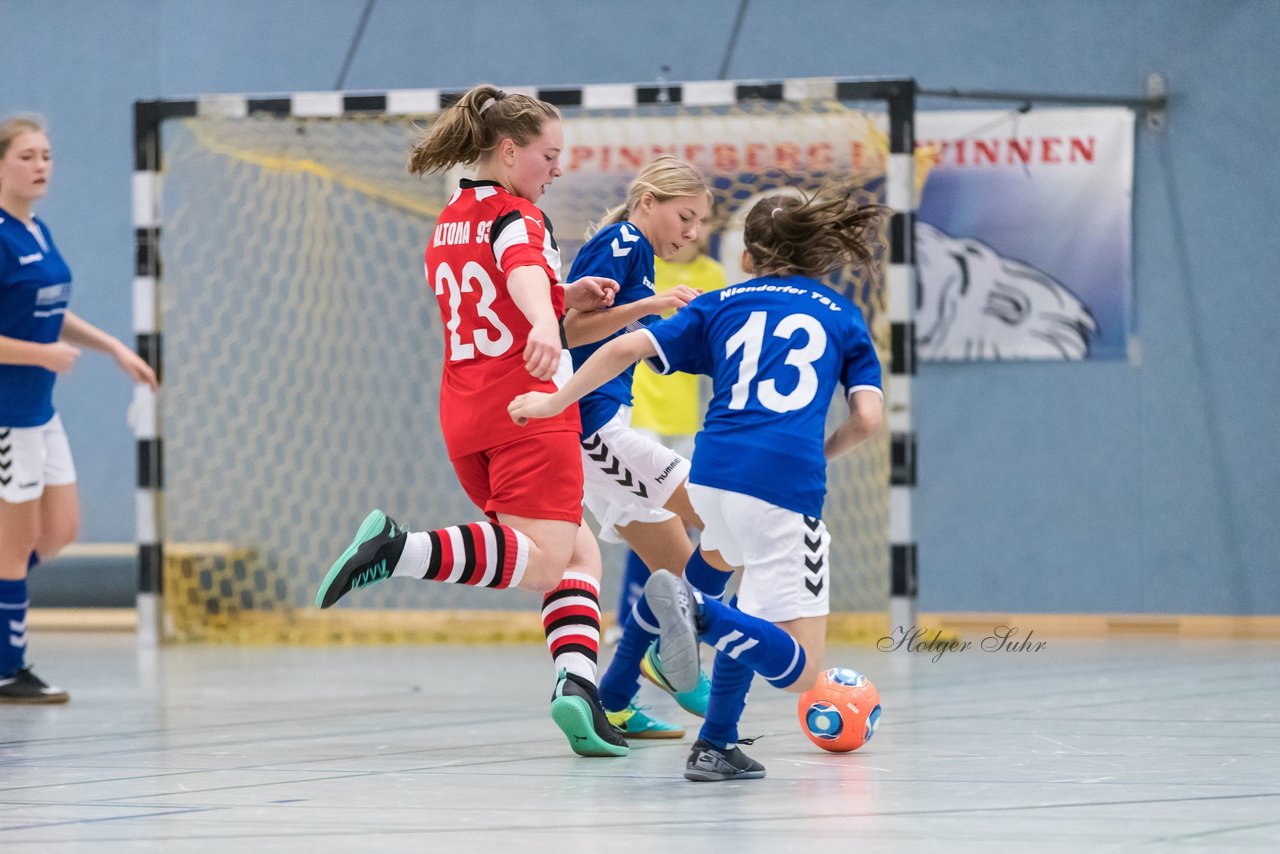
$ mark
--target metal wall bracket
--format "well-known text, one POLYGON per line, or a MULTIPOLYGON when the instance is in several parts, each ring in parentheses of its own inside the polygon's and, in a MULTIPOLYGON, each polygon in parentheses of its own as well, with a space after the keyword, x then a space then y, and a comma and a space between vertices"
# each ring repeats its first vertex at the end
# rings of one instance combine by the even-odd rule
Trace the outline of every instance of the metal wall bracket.
POLYGON ((1168 94, 1167 79, 1163 74, 1154 72, 1147 75, 1145 91, 1148 98, 1152 103, 1145 111, 1145 122, 1147 130, 1154 133, 1163 132, 1167 125, 1167 100, 1168 94))

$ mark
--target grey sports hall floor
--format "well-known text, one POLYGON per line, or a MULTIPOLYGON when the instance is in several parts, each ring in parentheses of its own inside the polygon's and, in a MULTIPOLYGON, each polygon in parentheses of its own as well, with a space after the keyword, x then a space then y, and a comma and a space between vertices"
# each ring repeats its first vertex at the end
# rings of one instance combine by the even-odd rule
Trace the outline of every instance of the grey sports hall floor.
MULTIPOLYGON (((749 751, 768 765, 767 779, 733 784, 692 784, 679 775, 691 736, 679 743, 639 743, 626 760, 572 757, 545 712, 551 682, 546 654, 538 647, 171 648, 140 656, 131 634, 42 634, 31 638, 36 670, 74 693, 68 707, 0 707, 0 852, 120 851, 317 852, 346 851, 678 852, 1053 851, 1280 851, 1280 644, 1254 641, 1053 641, 1041 652, 895 656, 861 648, 835 648, 827 661, 863 669, 880 686, 885 709, 879 734, 864 750, 839 757, 809 746, 795 725, 793 697, 756 683, 744 732, 767 736, 749 751)), ((677 714, 664 696, 654 704, 677 714)))

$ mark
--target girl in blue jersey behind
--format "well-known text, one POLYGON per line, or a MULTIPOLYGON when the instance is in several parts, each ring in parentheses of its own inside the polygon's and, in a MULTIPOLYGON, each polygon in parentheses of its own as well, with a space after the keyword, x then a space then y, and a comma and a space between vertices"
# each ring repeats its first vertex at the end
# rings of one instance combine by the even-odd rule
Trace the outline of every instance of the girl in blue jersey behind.
POLYGON ((0 703, 63 703, 69 694, 42 681, 26 665, 27 573, 38 561, 50 559, 75 539, 80 521, 75 471, 66 435, 51 402, 55 376, 71 369, 84 346, 111 355, 130 378, 156 388, 153 369, 117 339, 72 314, 67 308, 72 277, 47 228, 33 213, 34 204, 46 194, 52 170, 51 147, 41 124, 33 118, 15 117, 0 121, 0 703))
MULTIPOLYGON (((586 313, 570 312, 565 319, 565 333, 576 369, 586 362, 605 340, 655 322, 667 309, 679 309, 699 294, 683 284, 659 294, 655 292, 655 258, 672 259, 687 245, 695 243, 710 207, 710 193, 704 176, 688 162, 664 154, 647 165, 628 186, 625 203, 607 213, 599 229, 576 255, 569 278, 602 275, 620 283, 612 308, 586 313)), ((600 524, 600 540, 627 543, 650 570, 664 568, 682 574, 694 550, 685 527, 701 527, 685 489, 690 463, 685 457, 631 426, 633 369, 631 365, 581 398, 584 502, 600 524)), ((610 721, 630 738, 680 738, 684 733, 680 727, 653 717, 633 703, 642 669, 660 686, 672 690, 662 674, 660 660, 652 642, 657 634, 653 616, 644 605, 621 616, 624 632, 599 689, 610 721)), ((682 706, 698 715, 704 714, 708 687, 704 676, 691 692, 673 692, 682 706)))
POLYGON ((698 678, 697 641, 717 648, 706 720, 686 762, 685 777, 699 781, 764 777, 764 768, 738 748, 738 724, 753 675, 758 673, 774 686, 798 693, 810 688, 821 669, 828 609, 829 537, 821 520, 828 463, 879 431, 883 416, 880 366, 862 314, 850 300, 814 279, 850 263, 870 263, 880 207, 859 205, 847 188, 831 185, 808 198, 774 195, 758 202, 746 217, 743 268, 757 277, 697 298, 672 318, 607 343, 556 394, 525 394, 508 407, 516 422, 553 415, 643 357, 659 373, 683 371, 712 377, 713 395, 694 453, 687 491, 704 525, 700 550, 710 562, 745 568, 736 606, 723 604, 710 592, 662 570, 649 577, 644 597, 659 623, 663 665, 668 678, 679 691, 694 687, 698 678), (846 389, 849 416, 832 434, 825 435, 825 416, 837 383, 846 389))

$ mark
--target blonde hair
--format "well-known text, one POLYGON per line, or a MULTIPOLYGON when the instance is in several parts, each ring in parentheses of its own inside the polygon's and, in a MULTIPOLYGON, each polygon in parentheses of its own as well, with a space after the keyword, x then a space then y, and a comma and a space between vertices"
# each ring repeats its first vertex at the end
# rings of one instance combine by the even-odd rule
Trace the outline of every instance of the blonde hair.
POLYGON ((657 202, 662 203, 674 198, 706 194, 709 202, 711 197, 710 189, 704 176, 692 164, 671 155, 661 155, 643 168, 628 186, 626 202, 609 210, 591 232, 608 225, 627 220, 638 206, 645 192, 652 194, 657 202))
POLYGON ((0 160, 5 156, 10 146, 17 137, 24 133, 33 132, 44 133, 45 128, 40 118, 33 115, 20 115, 9 116, 0 121, 0 160))
POLYGON ((472 164, 484 157, 504 138, 511 138, 518 146, 524 146, 539 136, 546 121, 561 118, 556 106, 524 94, 509 94, 489 84, 480 84, 469 90, 454 104, 443 111, 414 148, 409 158, 408 167, 410 174, 422 174, 447 169, 456 164, 472 164))
POLYGON ((845 184, 828 184, 804 199, 788 195, 772 195, 759 200, 747 215, 744 226, 744 244, 759 274, 795 274, 818 278, 845 266, 868 263, 874 258, 877 230, 887 211, 882 206, 858 204, 853 193, 854 186, 845 184))

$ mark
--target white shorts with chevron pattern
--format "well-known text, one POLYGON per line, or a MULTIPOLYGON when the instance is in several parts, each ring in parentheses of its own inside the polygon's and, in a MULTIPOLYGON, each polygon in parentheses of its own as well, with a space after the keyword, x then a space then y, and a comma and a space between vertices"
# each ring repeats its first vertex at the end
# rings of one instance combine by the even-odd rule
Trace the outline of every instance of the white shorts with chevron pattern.
POLYGON ((0 425, 0 500, 10 503, 22 503, 35 500, 41 497, 46 486, 61 486, 76 483, 76 474, 68 441, 60 416, 55 414, 50 421, 38 427, 26 428, 12 428, 0 425))
POLYGON ((662 522, 675 516, 663 507, 678 487, 687 480, 690 464, 686 458, 630 426, 630 407, 622 407, 617 414, 599 430, 582 440, 584 475, 584 503, 601 526, 601 541, 622 542, 613 527, 637 522, 662 522))
POLYGON ((782 508, 755 497, 697 484, 687 486, 691 503, 705 525, 700 539, 702 549, 719 552, 731 565, 743 567, 742 581, 738 591, 738 606, 743 612, 773 622, 828 615, 829 611, 829 555, 830 537, 821 519, 782 508))

